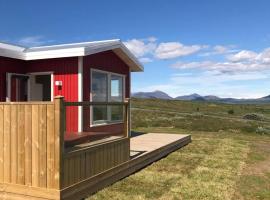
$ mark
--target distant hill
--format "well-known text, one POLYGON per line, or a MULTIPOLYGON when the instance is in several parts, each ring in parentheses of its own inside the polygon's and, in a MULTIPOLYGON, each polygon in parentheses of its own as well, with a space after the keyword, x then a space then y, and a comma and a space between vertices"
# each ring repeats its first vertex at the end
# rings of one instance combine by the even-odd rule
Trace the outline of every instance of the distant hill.
POLYGON ((217 96, 212 95, 202 96, 198 94, 194 93, 194 94, 179 96, 175 98, 173 98, 166 93, 161 91, 160 91, 156 90, 158 91, 148 92, 139 92, 132 94, 132 97, 139 98, 152 98, 161 99, 176 100, 195 101, 203 101, 216 102, 225 103, 238 104, 242 103, 251 104, 255 104, 270 103, 270 95, 263 97, 255 99, 246 99, 226 98, 221 98, 217 96))
POLYGON ((174 99, 181 100, 201 100, 199 99, 203 100, 203 99, 199 94, 193 93, 195 94, 180 96, 179 96, 174 99))
POLYGON ((167 93, 161 91, 155 90, 157 91, 149 92, 141 92, 133 93, 132 96, 138 98, 150 98, 165 99, 174 99, 167 94, 167 93))

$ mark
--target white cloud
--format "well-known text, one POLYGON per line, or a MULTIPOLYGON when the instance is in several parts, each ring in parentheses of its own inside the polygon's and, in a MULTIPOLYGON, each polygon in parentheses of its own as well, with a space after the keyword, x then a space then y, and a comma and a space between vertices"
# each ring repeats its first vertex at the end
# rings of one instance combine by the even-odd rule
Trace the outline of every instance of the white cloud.
MULTIPOLYGON (((133 39, 125 41, 124 43, 129 50, 133 53, 135 54, 135 56, 139 58, 146 57, 152 60, 155 58, 158 59, 170 59, 178 57, 187 56, 195 53, 201 50, 202 49, 209 47, 205 45, 185 45, 179 42, 165 42, 159 43, 157 42, 157 38, 153 37, 150 37, 146 39, 133 39)), ((146 59, 141 59, 144 60, 146 59)))
POLYGON ((20 39, 15 43, 17 43, 24 46, 29 47, 38 46, 46 44, 53 42, 53 40, 46 40, 44 36, 26 36, 28 37, 24 37, 20 39))
POLYGON ((132 39, 125 42, 124 43, 128 49, 138 57, 141 57, 147 54, 151 53, 155 50, 156 46, 156 44, 157 43, 153 42, 153 38, 150 38, 150 41, 145 41, 142 39, 132 39))
POLYGON ((150 58, 146 57, 141 57, 143 58, 139 58, 140 62, 144 63, 148 63, 154 61, 150 58))
POLYGON ((215 45, 217 46, 213 46, 210 50, 210 51, 200 54, 200 56, 204 56, 204 57, 208 56, 219 55, 223 55, 236 52, 240 51, 234 48, 237 46, 233 45, 215 45))
POLYGON ((176 69, 198 69, 210 71, 218 71, 221 73, 235 73, 252 72, 270 70, 270 48, 268 48, 259 53, 257 53, 252 51, 244 50, 239 52, 235 54, 232 54, 226 57, 228 59, 222 62, 218 62, 209 60, 208 61, 188 62, 183 62, 179 61, 173 64, 172 67, 176 69))
POLYGON ((228 56, 227 57, 228 60, 234 62, 247 61, 251 61, 255 59, 258 55, 258 54, 252 51, 244 50, 241 51, 235 54, 232 54, 228 56))
POLYGON ((157 40, 157 38, 152 36, 148 38, 148 41, 151 42, 156 42, 157 40))
POLYGON ((159 59, 170 59, 193 54, 197 52, 203 48, 203 46, 199 45, 195 45, 187 46, 182 44, 178 42, 168 42, 166 43, 160 43, 155 51, 155 57, 159 59))

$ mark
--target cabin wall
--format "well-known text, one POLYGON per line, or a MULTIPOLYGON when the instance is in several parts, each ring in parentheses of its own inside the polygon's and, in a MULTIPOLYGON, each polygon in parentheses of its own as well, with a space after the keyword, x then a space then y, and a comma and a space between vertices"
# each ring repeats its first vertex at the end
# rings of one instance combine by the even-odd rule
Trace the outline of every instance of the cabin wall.
POLYGON ((6 101, 6 95, 7 97, 6 90, 6 74, 7 72, 14 73, 20 73, 24 74, 25 72, 25 67, 26 63, 25 61, 11 58, 3 57, 0 56, 0 102, 2 102, 6 101))
MULTIPOLYGON (((91 69, 96 69, 119 74, 125 75, 125 97, 128 98, 130 97, 130 75, 129 66, 124 63, 113 51, 108 51, 95 54, 83 57, 83 101, 90 101, 91 83, 91 69)), ((113 135, 121 134, 124 128, 123 123, 114 124, 110 125, 105 125, 93 127, 90 127, 90 109, 84 108, 83 127, 84 131, 98 131, 103 132, 109 130, 113 135)))

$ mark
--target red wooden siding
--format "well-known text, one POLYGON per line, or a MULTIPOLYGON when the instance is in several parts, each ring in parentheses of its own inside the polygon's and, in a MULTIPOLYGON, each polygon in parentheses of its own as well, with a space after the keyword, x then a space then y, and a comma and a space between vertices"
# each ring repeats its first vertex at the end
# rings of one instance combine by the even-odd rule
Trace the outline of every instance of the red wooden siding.
MULTIPOLYGON (((105 51, 107 52, 103 52, 96 54, 91 55, 84 57, 83 64, 83 101, 90 101, 90 93, 91 89, 90 80, 90 70, 93 69, 97 69, 101 70, 120 74, 125 75, 125 94, 126 98, 129 98, 130 92, 130 76, 129 67, 112 51, 105 51)), ((114 134, 119 134, 121 133, 123 129, 123 125, 122 123, 110 125, 99 126, 90 128, 90 116, 89 109, 85 108, 83 114, 84 114, 83 121, 83 127, 84 131, 98 131, 102 132, 105 131, 109 131, 113 133, 114 134)))
MULTIPOLYGON (((0 57, 0 101, 5 101, 6 95, 6 72, 17 73, 23 74, 33 72, 53 72, 54 77, 53 84, 56 81, 62 81, 62 86, 60 87, 54 85, 54 96, 60 95, 65 97, 65 101, 78 101, 78 57, 37 60, 31 61, 23 61, 15 59, 0 57)), ((125 96, 127 99, 130 95, 130 76, 129 67, 112 51, 107 51, 87 56, 83 58, 83 101, 90 101, 90 69, 96 69, 125 75, 125 96)), ((90 114, 89 109, 85 108, 84 110, 83 125, 84 131, 109 131, 115 134, 122 132, 123 128, 123 124, 122 123, 111 125, 107 125, 90 128, 90 114)), ((78 107, 68 107, 66 117, 67 131, 78 132, 78 107)))
MULTIPOLYGON (((62 86, 54 86, 54 96, 60 95, 64 97, 66 101, 78 101, 78 57, 71 58, 64 58, 50 59, 30 61, 27 62, 27 72, 53 72, 54 76, 54 81, 62 81, 62 86)), ((68 107, 66 111, 66 125, 67 131, 78 131, 78 107, 68 107)))
POLYGON ((9 58, 4 57, 0 57, 0 101, 6 101, 6 74, 7 72, 14 73, 25 73, 25 66, 26 62, 21 60, 9 58))

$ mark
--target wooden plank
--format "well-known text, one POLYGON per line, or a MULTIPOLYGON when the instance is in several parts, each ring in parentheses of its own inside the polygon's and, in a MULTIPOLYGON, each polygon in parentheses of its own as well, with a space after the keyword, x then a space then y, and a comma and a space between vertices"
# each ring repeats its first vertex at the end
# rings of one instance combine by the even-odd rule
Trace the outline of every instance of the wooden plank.
POLYGON ((32 106, 30 105, 25 105, 25 184, 28 185, 32 185, 32 106))
POLYGON ((74 178, 75 180, 74 175, 74 157, 70 157, 68 162, 69 168, 69 174, 68 172, 69 180, 69 185, 75 184, 74 183, 74 178))
POLYGON ((47 185, 47 136, 46 127, 47 119, 46 121, 47 113, 47 109, 46 105, 39 105, 39 143, 40 147, 39 152, 39 164, 40 168, 39 173, 39 187, 46 187, 47 185))
POLYGON ((55 143, 54 138, 55 140, 54 127, 54 105, 47 105, 47 187, 50 188, 54 188, 55 184, 54 174, 55 172, 54 168, 55 166, 54 162, 55 154, 54 156, 55 148, 55 143))
POLYGON ((32 186, 38 187, 39 185, 39 151, 40 147, 39 142, 39 105, 32 105, 32 186))
POLYGON ((63 97, 56 97, 55 100, 55 109, 54 113, 55 117, 55 131, 54 129, 55 135, 55 158, 54 156, 55 162, 55 168, 54 166, 55 171, 54 180, 55 184, 54 188, 57 189, 61 189, 63 186, 63 182, 61 178, 62 175, 63 177, 63 170, 62 166, 63 160, 62 155, 64 152, 64 140, 65 120, 65 111, 63 97))
POLYGON ((86 177, 86 154, 84 153, 82 154, 81 155, 81 163, 80 176, 80 180, 84 180, 86 177))
POLYGON ((0 182, 3 182, 4 180, 4 106, 2 105, 0 105, 0 182))
POLYGON ((0 183, 0 188, 4 188, 0 191, 1 192, 5 194, 3 195, 5 200, 60 200, 60 191, 58 190, 49 189, 36 187, 27 186, 23 185, 13 184, 4 183, 0 183), (11 197, 13 198, 8 198, 11 197))
POLYGON ((11 179, 11 170, 10 172, 11 166, 11 149, 10 138, 11 140, 10 130, 11 130, 10 126, 11 120, 10 122, 11 112, 10 105, 4 105, 4 182, 9 183, 10 183, 11 179))
POLYGON ((11 142, 11 150, 10 148, 11 154, 11 183, 17 184, 18 168, 18 136, 20 136, 16 133, 18 133, 18 126, 17 128, 18 122, 18 109, 17 105, 10 105, 11 115, 11 119, 10 120, 11 122, 10 126, 11 136, 10 140, 11 138, 10 144, 11 142))
POLYGON ((74 159, 74 183, 78 182, 80 179, 80 172, 81 168, 80 166, 81 162, 80 160, 81 156, 79 155, 77 156, 75 156, 74 159))
POLYGON ((25 184, 25 105, 19 105, 18 108, 18 172, 17 183, 20 184, 25 184))
POLYGON ((69 182, 69 159, 67 158, 65 158, 63 164, 64 171, 63 169, 64 173, 64 174, 63 177, 64 175, 63 180, 63 187, 64 187, 68 186, 69 182))

